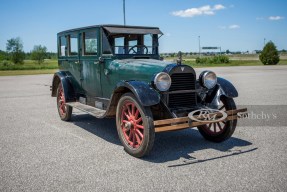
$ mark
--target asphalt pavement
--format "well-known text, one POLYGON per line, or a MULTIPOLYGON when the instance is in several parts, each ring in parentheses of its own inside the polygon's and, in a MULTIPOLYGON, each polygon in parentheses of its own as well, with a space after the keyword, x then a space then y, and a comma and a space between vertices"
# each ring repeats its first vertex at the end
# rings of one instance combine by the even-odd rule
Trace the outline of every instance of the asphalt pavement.
MULTIPOLYGON (((50 96, 50 87, 53 75, 32 75, 30 76, 16 76, 0 77, 0 191, 287 191, 287 118, 280 119, 280 126, 276 124, 259 126, 251 121, 247 125, 239 122, 238 126, 232 138, 222 143, 214 143, 204 140, 196 129, 191 129, 174 132, 169 132, 156 134, 154 147, 149 156, 142 159, 137 159, 125 153, 118 138, 114 119, 98 119, 74 109, 72 122, 65 122, 60 120, 56 107, 56 99, 50 96)), ((215 71, 218 75, 231 81, 239 91, 239 98, 234 99, 238 105, 268 105, 280 108, 287 107, 287 66, 259 66, 255 67, 230 67, 208 68, 215 71)), ((205 69, 196 69, 197 73, 205 69)))

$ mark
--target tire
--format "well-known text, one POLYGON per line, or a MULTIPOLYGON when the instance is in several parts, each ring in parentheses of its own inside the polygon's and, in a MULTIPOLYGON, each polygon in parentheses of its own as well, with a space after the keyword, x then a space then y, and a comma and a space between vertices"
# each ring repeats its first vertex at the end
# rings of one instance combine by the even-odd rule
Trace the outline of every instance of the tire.
POLYGON ((65 121, 69 121, 71 119, 72 113, 72 107, 67 105, 66 104, 65 96, 64 94, 64 90, 62 86, 61 82, 60 82, 57 89, 57 107, 59 115, 61 119, 61 120, 65 121))
MULTIPOLYGON (((212 123, 198 127, 198 129, 202 136, 207 140, 214 142, 222 142, 230 138, 234 132, 237 124, 237 120, 233 120, 229 121, 225 121, 218 123, 212 123)), ((223 106, 219 107, 219 110, 226 110, 224 111, 236 109, 236 105, 233 99, 232 98, 228 98, 224 96, 223 96, 220 98, 222 105, 223 106)))
POLYGON ((129 154, 135 157, 142 157, 148 154, 152 148, 154 143, 155 133, 154 129, 152 113, 149 107, 143 107, 132 93, 125 93, 120 99, 118 103, 116 114, 117 131, 121 142, 124 147, 124 150, 129 154))

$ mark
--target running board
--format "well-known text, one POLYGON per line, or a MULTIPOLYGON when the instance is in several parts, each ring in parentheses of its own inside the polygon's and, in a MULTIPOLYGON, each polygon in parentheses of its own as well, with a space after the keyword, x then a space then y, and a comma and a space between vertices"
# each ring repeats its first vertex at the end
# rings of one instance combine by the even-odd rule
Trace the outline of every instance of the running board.
POLYGON ((79 102, 69 102, 65 104, 72 107, 73 107, 89 114, 93 116, 98 118, 102 118, 105 115, 106 111, 106 110, 99 109, 88 105, 83 104, 79 102))

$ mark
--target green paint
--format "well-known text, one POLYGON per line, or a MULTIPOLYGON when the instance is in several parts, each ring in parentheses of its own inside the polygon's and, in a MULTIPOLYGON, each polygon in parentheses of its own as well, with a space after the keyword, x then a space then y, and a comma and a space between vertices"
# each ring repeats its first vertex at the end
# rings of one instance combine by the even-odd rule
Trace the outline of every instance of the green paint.
MULTIPOLYGON (((116 40, 111 38, 106 32, 104 32, 103 26, 96 26, 92 27, 83 28, 62 32, 58 34, 58 44, 59 68, 64 71, 68 71, 70 75, 70 79, 76 91, 93 97, 97 97, 110 98, 110 97, 116 86, 121 81, 135 80, 150 83, 155 74, 162 71, 170 62, 160 61, 158 51, 158 38, 157 34, 150 35, 148 43, 152 44, 152 47, 140 53, 132 54, 121 54, 117 53, 121 47, 112 47, 116 45, 116 40), (88 55, 84 52, 88 50, 98 51, 92 55, 88 55), (92 42, 87 49, 86 45, 88 42, 92 42), (76 45, 78 49, 74 49, 76 45)), ((134 46, 134 42, 138 42, 138 45, 144 43, 147 38, 145 34, 131 34, 124 37, 123 46, 128 46, 127 53, 134 52, 130 48, 134 46)), ((142 47, 133 48, 140 52, 142 47)), ((142 30, 150 29, 142 27, 142 30)), ((119 36, 123 36, 120 32, 119 36)))

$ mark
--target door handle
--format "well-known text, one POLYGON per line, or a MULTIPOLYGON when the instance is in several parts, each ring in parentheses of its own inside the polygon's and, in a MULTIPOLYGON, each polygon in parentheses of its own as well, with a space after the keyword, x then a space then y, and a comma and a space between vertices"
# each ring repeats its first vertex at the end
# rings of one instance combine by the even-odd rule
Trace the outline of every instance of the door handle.
POLYGON ((104 69, 104 73, 106 76, 110 74, 110 71, 108 69, 104 69))

